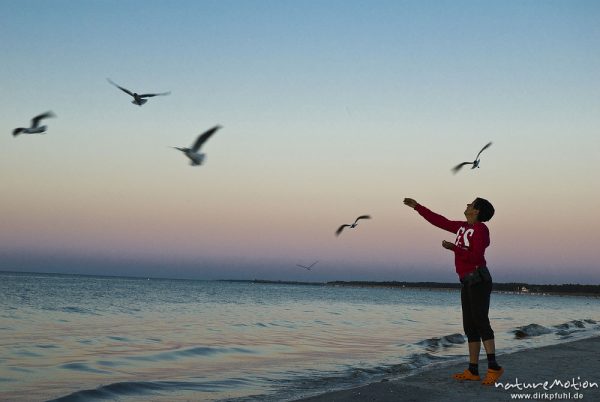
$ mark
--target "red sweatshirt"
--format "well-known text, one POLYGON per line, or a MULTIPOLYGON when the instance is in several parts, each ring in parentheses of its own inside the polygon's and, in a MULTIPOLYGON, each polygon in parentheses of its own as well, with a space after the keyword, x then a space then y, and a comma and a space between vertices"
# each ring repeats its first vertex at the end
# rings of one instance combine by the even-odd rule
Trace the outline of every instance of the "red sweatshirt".
POLYGON ((415 210, 429 222, 435 226, 456 234, 455 244, 453 249, 455 256, 455 265, 458 276, 462 279, 464 276, 478 268, 486 266, 486 261, 484 256, 485 248, 489 246, 490 242, 489 231, 485 223, 477 222, 472 225, 465 221, 451 221, 444 217, 433 212, 421 205, 416 205, 415 210))

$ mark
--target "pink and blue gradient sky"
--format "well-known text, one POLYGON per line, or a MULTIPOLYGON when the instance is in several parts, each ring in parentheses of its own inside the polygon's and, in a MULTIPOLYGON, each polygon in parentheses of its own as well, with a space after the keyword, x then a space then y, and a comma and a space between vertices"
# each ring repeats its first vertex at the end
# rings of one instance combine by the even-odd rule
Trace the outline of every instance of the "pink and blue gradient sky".
POLYGON ((407 196, 452 219, 461 219, 466 204, 478 196, 491 200, 498 212, 489 224, 493 241, 486 255, 497 282, 600 283, 596 232, 600 226, 598 174, 600 163, 600 3, 592 1, 509 1, 493 3, 474 1, 126 1, 0 1, 0 89, 0 188, 0 270, 171 277, 306 280, 455 280, 452 255, 441 247, 441 240, 454 237, 431 226, 401 202, 407 196), (189 146, 198 134, 217 123, 225 127, 205 145, 206 165, 193 169, 173 146, 189 146), (47 135, 13 138, 10 131, 45 110, 54 110, 47 135), (141 108, 106 81, 107 76, 129 89, 147 92, 172 90, 170 97, 153 98, 141 108), (481 169, 451 174, 452 165, 472 158, 487 141, 495 142, 482 156, 481 169), (336 239, 336 226, 367 212, 374 218, 336 239), (311 273, 294 266, 320 260, 311 273))

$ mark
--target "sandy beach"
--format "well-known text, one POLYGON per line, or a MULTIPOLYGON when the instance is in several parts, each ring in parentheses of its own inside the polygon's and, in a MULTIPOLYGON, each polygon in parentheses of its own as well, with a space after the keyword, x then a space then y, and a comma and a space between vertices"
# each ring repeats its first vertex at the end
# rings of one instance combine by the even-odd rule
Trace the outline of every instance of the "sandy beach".
MULTIPOLYGON (((506 354, 498 354, 498 361, 506 370, 496 387, 484 387, 478 382, 458 382, 451 378, 452 373, 464 371, 467 363, 438 364, 407 377, 379 382, 351 389, 327 393, 299 400, 304 402, 369 401, 385 402, 400 401, 473 401, 546 400, 577 400, 600 401, 600 337, 592 338, 506 354)), ((484 353, 480 363, 480 372, 484 373, 487 366, 484 353)))

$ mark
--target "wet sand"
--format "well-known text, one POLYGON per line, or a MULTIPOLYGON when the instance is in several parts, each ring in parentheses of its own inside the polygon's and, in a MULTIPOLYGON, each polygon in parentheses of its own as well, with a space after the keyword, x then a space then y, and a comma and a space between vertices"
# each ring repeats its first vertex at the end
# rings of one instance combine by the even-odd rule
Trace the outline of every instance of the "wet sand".
MULTIPOLYGON (((497 361, 506 371, 497 383, 503 386, 484 386, 475 381, 459 382, 451 378, 452 373, 464 371, 468 363, 443 363, 430 366, 425 370, 406 377, 379 382, 347 390, 337 391, 297 400, 305 402, 331 402, 366 401, 387 402, 410 401, 431 401, 435 402, 466 401, 552 400, 571 400, 600 401, 600 337, 592 338, 506 354, 498 354, 497 361)), ((482 348, 480 364, 480 373, 483 377, 487 368, 487 362, 482 348)))

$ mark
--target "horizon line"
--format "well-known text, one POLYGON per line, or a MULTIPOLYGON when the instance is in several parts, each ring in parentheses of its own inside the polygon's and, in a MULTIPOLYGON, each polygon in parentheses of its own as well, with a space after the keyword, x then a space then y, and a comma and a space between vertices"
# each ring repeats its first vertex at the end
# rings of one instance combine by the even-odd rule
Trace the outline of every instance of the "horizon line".
MULTIPOLYGON (((238 282, 253 283, 276 284, 294 284, 317 285, 380 285, 431 285, 439 286, 444 285, 454 288, 460 288, 461 282, 412 281, 380 280, 381 281, 369 280, 344 280, 310 281, 278 280, 257 278, 251 279, 238 279, 232 278, 210 279, 188 278, 165 277, 145 276, 115 275, 92 274, 76 273, 49 272, 27 271, 10 271, 0 270, 0 274, 27 274, 50 275, 78 276, 87 277, 112 278, 120 278, 142 280, 173 280, 221 282, 238 282)), ((522 282, 493 282, 494 285, 503 286, 509 285, 514 286, 545 287, 575 286, 584 287, 595 287, 600 288, 600 284, 587 284, 573 283, 551 284, 541 284, 522 282)))

